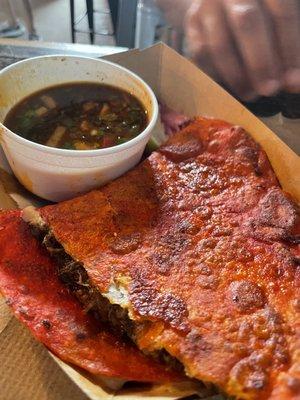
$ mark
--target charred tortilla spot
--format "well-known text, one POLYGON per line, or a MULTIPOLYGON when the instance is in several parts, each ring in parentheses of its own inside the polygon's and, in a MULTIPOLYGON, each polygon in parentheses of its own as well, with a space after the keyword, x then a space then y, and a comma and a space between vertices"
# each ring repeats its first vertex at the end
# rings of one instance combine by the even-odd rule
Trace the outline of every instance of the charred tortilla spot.
POLYGON ((163 236, 160 240, 155 246, 156 250, 152 256, 150 257, 150 261, 155 265, 159 273, 163 275, 168 275, 174 264, 178 262, 180 258, 180 254, 184 251, 190 242, 186 235, 181 232, 182 225, 178 223, 178 234, 176 235, 168 233, 163 236))
POLYGON ((258 164, 254 166, 254 170, 257 176, 262 176, 263 174, 263 172, 261 168, 260 167, 259 163, 256 163, 258 164))
POLYGON ((186 337, 186 340, 183 346, 186 353, 190 354, 193 358, 201 360, 202 357, 209 357, 210 354, 213 348, 213 345, 208 342, 204 337, 197 332, 195 331, 190 331, 186 337))
POLYGON ((51 328, 51 322, 48 320, 44 319, 43 321, 42 319, 42 324, 46 330, 50 330, 51 328))
POLYGON ((212 268, 208 266, 208 265, 204 263, 199 263, 201 264, 196 264, 194 268, 199 274, 208 276, 212 274, 212 268))
POLYGON ((262 308, 265 304, 266 300, 262 290, 259 286, 254 283, 249 281, 242 280, 240 281, 236 281, 231 283, 229 288, 230 292, 230 296, 232 301, 238 309, 242 312, 251 312, 259 308, 262 308))
POLYGON ((297 217, 296 209, 294 205, 284 194, 279 188, 274 188, 264 197, 260 203, 261 208, 260 210, 259 221, 264 224, 281 228, 289 229, 293 227, 297 217))
POLYGON ((78 341, 82 341, 86 339, 87 338, 87 334, 83 332, 77 332, 75 336, 76 336, 76 340, 78 341))
POLYGON ((258 161, 259 157, 259 150, 260 149, 251 147, 245 146, 238 148, 234 151, 243 159, 244 159, 252 165, 255 172, 258 176, 262 176, 262 172, 260 169, 258 161))
POLYGON ((187 220, 183 221, 181 221, 178 225, 178 231, 182 234, 194 235, 199 231, 200 227, 192 222, 187 220))
POLYGON ((280 364, 286 364, 290 361, 288 351, 281 346, 277 346, 277 349, 276 349, 274 354, 274 358, 276 358, 280 364))
POLYGON ((110 248, 114 253, 119 254, 126 254, 130 253, 134 251, 138 248, 142 241, 142 238, 140 233, 133 233, 128 235, 122 236, 117 236, 112 240, 110 244, 110 248))
POLYGON ((159 251, 151 257, 152 262, 155 264, 158 271, 160 273, 163 275, 168 275, 168 274, 171 269, 173 265, 173 261, 168 251, 159 251))
POLYGON ((205 238, 201 240, 200 240, 197 245, 197 248, 199 251, 200 254, 203 251, 207 251, 211 249, 211 250, 215 248, 217 246, 219 239, 215 238, 205 238))
POLYGON ((202 219, 206 221, 208 221, 211 217, 213 215, 213 211, 211 207, 209 206, 200 206, 202 207, 198 207, 195 211, 196 215, 200 217, 202 219))
POLYGON ((266 375, 265 373, 261 371, 261 372, 256 371, 249 375, 247 382, 245 387, 251 389, 259 390, 264 388, 264 387, 266 383, 266 375))
POLYGON ((290 390, 295 393, 300 393, 300 379, 292 376, 289 376, 287 379, 287 385, 290 390))
POLYGON ((171 143, 161 148, 160 151, 163 154, 169 159, 175 162, 180 162, 186 160, 190 158, 195 157, 201 153, 203 149, 202 143, 196 138, 189 141, 178 142, 176 143, 171 143))
MULTIPOLYGON (((288 235, 283 239, 286 241, 292 244, 296 244, 294 245, 300 244, 300 235, 288 235)), ((297 258, 294 259, 297 260, 297 258)), ((299 258, 298 259, 299 261, 299 258)))
POLYGON ((254 147, 250 147, 250 145, 248 142, 247 146, 244 146, 236 149, 235 152, 241 157, 242 161, 244 160, 251 165, 256 176, 261 177, 268 168, 269 166, 269 162, 265 152, 261 151, 261 150, 257 145, 254 147))
POLYGON ((297 220, 297 208, 283 192, 278 188, 273 188, 260 200, 259 204, 248 224, 254 237, 261 240, 279 240, 291 238, 290 234, 297 220))
POLYGON ((236 364, 235 365, 230 372, 230 381, 229 385, 240 389, 240 391, 245 393, 249 392, 255 392, 263 390, 267 384, 268 380, 266 372, 263 363, 261 362, 261 358, 257 358, 257 354, 253 352, 250 356, 243 359, 236 364))
POLYGON ((196 281, 196 284, 200 286, 201 288, 206 289, 216 289, 218 285, 218 281, 219 282, 217 278, 211 275, 210 276, 204 275, 203 276, 199 276, 196 281))
POLYGON ((174 328, 178 330, 187 331, 188 327, 186 321, 188 314, 187 308, 185 302, 181 299, 169 293, 160 293, 155 289, 149 286, 145 282, 136 280, 131 286, 130 296, 130 300, 134 310, 141 316, 156 320, 162 320, 169 324, 174 328))

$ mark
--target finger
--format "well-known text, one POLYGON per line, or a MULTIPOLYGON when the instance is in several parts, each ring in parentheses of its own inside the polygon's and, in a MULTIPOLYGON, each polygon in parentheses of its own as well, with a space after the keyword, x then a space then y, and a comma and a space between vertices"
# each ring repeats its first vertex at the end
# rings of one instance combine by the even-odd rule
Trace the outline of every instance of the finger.
POLYGON ((200 12, 204 36, 211 58, 223 82, 236 94, 240 97, 246 100, 255 97, 255 95, 241 59, 236 48, 224 15, 224 11, 220 0, 210 1, 204 3, 200 12))
POLYGON ((292 91, 299 92, 300 90, 300 9, 299 0, 264 0, 265 7, 269 14, 271 15, 277 39, 279 51, 284 68, 284 87, 292 91))
POLYGON ((270 21, 267 20, 262 8, 257 0, 227 0, 223 2, 232 32, 253 86, 259 95, 269 96, 275 94, 281 87, 281 74, 280 61, 273 42, 272 32, 270 28, 270 21))
POLYGON ((200 11, 203 5, 203 1, 199 2, 194 2, 187 12, 184 23, 185 29, 185 34, 187 49, 189 56, 194 62, 198 64, 201 69, 215 80, 217 81, 221 79, 220 78, 214 66, 209 53, 206 41, 205 40, 203 28, 200 16, 200 11))

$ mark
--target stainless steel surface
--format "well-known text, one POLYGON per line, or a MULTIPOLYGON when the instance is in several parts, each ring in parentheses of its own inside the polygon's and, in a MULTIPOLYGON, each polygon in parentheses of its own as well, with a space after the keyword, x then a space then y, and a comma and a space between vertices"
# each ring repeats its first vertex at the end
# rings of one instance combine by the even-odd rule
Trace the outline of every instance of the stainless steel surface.
POLYGON ((43 55, 60 54, 77 55, 81 56, 96 57, 96 58, 128 50, 124 47, 106 46, 94 46, 78 44, 57 43, 53 43, 29 41, 21 41, 9 39, 0 39, 0 69, 8 65, 26 58, 39 56, 43 55))

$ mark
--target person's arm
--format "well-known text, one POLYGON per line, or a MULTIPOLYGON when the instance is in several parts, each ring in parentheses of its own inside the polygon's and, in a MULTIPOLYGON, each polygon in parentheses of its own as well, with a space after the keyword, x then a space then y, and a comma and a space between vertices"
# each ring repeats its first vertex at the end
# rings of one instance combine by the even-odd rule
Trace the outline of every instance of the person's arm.
POLYGON ((189 8, 193 2, 193 0, 156 0, 157 5, 163 12, 167 21, 175 28, 181 31, 184 29, 184 18, 189 8))

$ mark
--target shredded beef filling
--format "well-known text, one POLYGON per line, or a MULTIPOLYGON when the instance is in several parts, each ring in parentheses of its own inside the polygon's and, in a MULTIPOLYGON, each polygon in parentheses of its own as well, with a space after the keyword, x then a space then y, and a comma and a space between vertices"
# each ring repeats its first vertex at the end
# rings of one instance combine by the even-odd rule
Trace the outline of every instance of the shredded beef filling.
MULTIPOLYGON (((51 232, 42 232, 33 227, 33 234, 41 240, 49 253, 56 261, 58 268, 58 273, 61 280, 78 299, 84 306, 86 312, 92 312, 96 318, 109 324, 115 334, 127 337, 129 337, 131 341, 135 342, 135 324, 128 316, 128 311, 117 305, 111 304, 93 285, 90 281, 87 273, 82 264, 74 260, 71 256, 66 253, 64 249, 56 239, 51 232)), ((151 356, 170 366, 172 368, 178 371, 183 371, 183 367, 181 363, 173 357, 168 354, 164 349, 151 354, 151 356)))
POLYGON ((92 312, 96 314, 101 321, 108 322, 114 331, 119 335, 127 335, 134 341, 133 333, 134 329, 132 321, 128 317, 127 311, 116 305, 111 304, 108 299, 104 298, 94 286, 91 283, 86 271, 80 262, 75 261, 68 255, 60 244, 56 240, 52 234, 48 233, 43 239, 43 243, 52 257, 56 260, 58 267, 58 273, 61 280, 78 299, 85 307, 86 312, 92 312))

